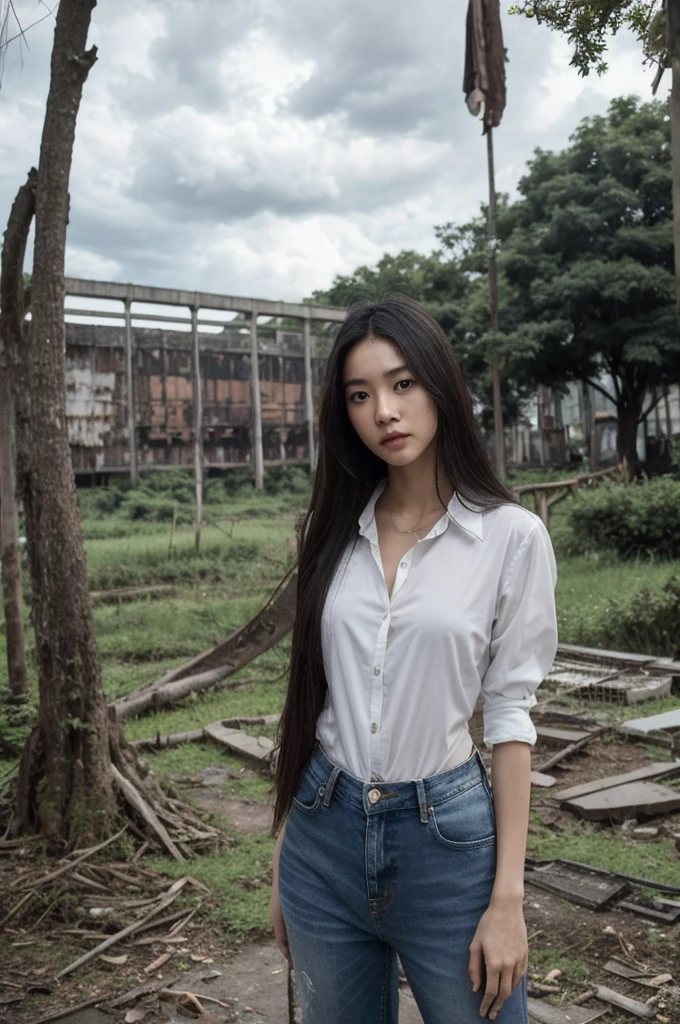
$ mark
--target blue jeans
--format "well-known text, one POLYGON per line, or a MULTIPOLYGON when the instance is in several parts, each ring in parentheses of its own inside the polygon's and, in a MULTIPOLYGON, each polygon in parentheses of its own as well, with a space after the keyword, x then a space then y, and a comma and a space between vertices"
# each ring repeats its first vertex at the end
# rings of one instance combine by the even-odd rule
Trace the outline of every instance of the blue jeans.
MULTIPOLYGON (((471 1024, 478 1021, 483 989, 474 994, 468 974, 469 947, 481 917, 489 903, 495 872, 496 849, 494 812, 488 780, 478 753, 451 771, 417 781, 397 783, 363 783, 333 765, 318 749, 308 766, 287 821, 279 868, 280 899, 294 965, 304 1024, 398 1024, 397 953, 401 961, 425 1024, 471 1024)), ((496 1017, 496 1024, 527 1024, 526 980, 521 981, 496 1017)))

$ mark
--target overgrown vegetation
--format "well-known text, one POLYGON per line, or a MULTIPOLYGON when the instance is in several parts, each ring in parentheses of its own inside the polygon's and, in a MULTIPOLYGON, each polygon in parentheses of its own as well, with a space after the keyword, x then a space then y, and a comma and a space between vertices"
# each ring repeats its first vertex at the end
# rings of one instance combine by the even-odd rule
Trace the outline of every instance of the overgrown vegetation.
POLYGON ((602 485, 598 489, 578 493, 569 507, 569 524, 572 536, 573 551, 586 552, 610 551, 624 559, 645 555, 661 559, 680 559, 680 482, 668 477, 659 477, 642 483, 625 486, 615 483, 602 485))

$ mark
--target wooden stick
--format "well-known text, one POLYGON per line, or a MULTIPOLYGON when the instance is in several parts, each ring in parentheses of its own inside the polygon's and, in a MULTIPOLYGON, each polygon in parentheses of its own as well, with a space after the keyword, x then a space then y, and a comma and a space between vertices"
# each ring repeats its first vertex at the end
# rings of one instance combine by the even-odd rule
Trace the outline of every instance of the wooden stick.
POLYGON ((68 1015, 77 1013, 88 1008, 104 1002, 106 997, 102 995, 98 995, 73 1006, 67 1007, 33 1021, 31 1024, 48 1024, 53 1021, 58 1020, 68 1015))
POLYGON ((45 876, 33 882, 23 882, 22 889, 29 886, 32 888, 38 888, 71 870, 76 866, 97 852, 105 848, 117 840, 127 830, 127 824, 116 834, 94 847, 90 848, 71 861, 45 876))
POLYGON ((0 931, 5 925, 19 910, 30 898, 36 895, 36 891, 32 889, 21 898, 18 902, 6 915, 0 922, 0 931))
POLYGON ((114 779, 128 801, 156 834, 170 854, 177 860, 183 863, 186 859, 175 844, 153 809, 129 780, 125 778, 115 765, 111 763, 111 769, 114 779))
POLYGON ((138 921, 134 922, 113 935, 66 967, 56 975, 57 981, 74 970, 88 962, 113 945, 129 935, 137 931, 174 901, 188 880, 188 876, 183 876, 174 883, 155 908, 138 921))

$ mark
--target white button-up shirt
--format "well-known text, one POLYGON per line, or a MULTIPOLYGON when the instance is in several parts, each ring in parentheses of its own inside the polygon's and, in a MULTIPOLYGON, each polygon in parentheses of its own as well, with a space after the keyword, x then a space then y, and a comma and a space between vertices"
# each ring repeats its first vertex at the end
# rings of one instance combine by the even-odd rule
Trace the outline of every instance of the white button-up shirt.
POLYGON ((528 712, 536 704, 535 691, 550 669, 556 651, 557 635, 554 593, 556 566, 549 535, 540 519, 523 507, 508 504, 486 511, 470 511, 455 495, 441 519, 399 562, 391 597, 387 593, 373 509, 385 483, 378 486, 360 518, 357 542, 344 555, 330 587, 322 619, 322 647, 329 694, 317 725, 317 737, 328 759, 365 782, 377 777, 394 782, 422 778, 453 768, 467 758, 473 748, 467 725, 481 691, 483 697, 484 739, 487 746, 509 741, 535 742, 536 734, 528 712))

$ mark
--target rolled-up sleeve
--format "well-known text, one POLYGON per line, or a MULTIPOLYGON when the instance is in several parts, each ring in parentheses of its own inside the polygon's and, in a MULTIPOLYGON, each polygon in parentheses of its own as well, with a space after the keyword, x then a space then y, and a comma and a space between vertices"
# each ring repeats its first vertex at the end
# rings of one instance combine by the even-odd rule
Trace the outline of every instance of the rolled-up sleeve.
POLYGON ((557 630, 554 591, 556 580, 556 566, 550 538, 544 524, 536 517, 530 531, 519 545, 504 573, 500 586, 490 648, 490 663, 482 681, 484 741, 487 748, 503 742, 519 741, 534 745, 536 733, 528 711, 537 704, 535 692, 550 670, 557 648, 557 630))

